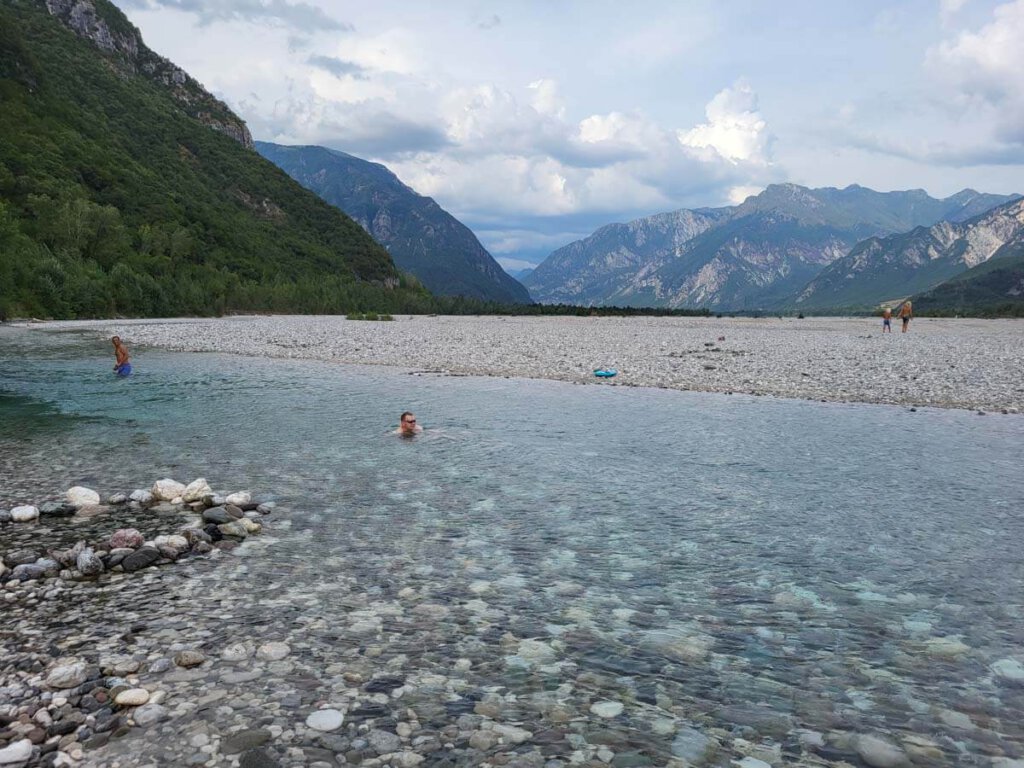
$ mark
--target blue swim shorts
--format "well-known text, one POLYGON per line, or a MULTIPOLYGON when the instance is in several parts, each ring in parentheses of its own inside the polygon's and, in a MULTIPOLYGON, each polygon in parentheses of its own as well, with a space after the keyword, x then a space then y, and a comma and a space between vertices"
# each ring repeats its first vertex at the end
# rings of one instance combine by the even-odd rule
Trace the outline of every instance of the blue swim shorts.
POLYGON ((130 363, 126 363, 116 368, 116 375, 122 377, 126 377, 130 375, 132 371, 132 367, 130 363))

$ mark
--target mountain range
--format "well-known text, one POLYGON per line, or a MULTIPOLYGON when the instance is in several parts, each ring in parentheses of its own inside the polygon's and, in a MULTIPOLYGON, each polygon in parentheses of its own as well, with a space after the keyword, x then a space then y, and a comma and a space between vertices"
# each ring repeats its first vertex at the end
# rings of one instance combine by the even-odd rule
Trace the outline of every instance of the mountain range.
POLYGON ((703 306, 720 310, 766 309, 794 306, 802 291, 824 270, 853 251, 860 241, 909 231, 941 222, 959 223, 1016 198, 1012 196, 983 194, 969 189, 943 199, 932 198, 922 190, 881 193, 859 186, 811 189, 793 184, 772 185, 737 206, 676 211, 603 227, 590 236, 555 251, 523 281, 536 301, 603 305, 690 307, 703 306))
POLYGON ((502 269, 468 228, 440 207, 433 199, 420 195, 404 184, 385 166, 320 146, 285 146, 257 141, 256 150, 305 187, 348 214, 389 251, 397 267, 413 274, 433 293, 441 295, 458 295, 503 303, 530 303, 530 297, 525 288, 502 269))
POLYGON ((918 227, 909 232, 883 237, 873 237, 859 243, 845 256, 831 263, 800 292, 795 301, 796 306, 806 309, 853 307, 876 303, 887 298, 902 298, 923 292, 986 262, 1002 250, 1024 245, 1024 199, 1019 199, 998 206, 966 221, 945 220, 929 227, 918 227))

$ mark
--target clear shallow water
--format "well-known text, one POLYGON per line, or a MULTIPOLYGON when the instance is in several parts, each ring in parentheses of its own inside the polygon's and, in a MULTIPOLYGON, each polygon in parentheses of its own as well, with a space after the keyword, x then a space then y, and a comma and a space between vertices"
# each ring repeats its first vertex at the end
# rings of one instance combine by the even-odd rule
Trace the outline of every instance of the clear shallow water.
MULTIPOLYGON (((993 679, 989 664, 1024 652, 1024 484, 1024 418, 572 385, 536 381, 412 376, 385 369, 135 350, 136 374, 124 381, 111 376, 108 346, 69 335, 0 334, 0 507, 51 496, 76 483, 110 492, 148 486, 156 477, 207 477, 216 489, 248 488, 289 511, 253 556, 192 568, 186 580, 170 569, 130 590, 144 590, 150 608, 122 607, 149 620, 160 638, 216 649, 239 639, 285 639, 297 649, 292 669, 227 687, 245 705, 222 712, 205 725, 229 731, 253 712, 299 724, 316 702, 340 699, 357 708, 333 664, 368 676, 385 669, 416 683, 407 697, 425 734, 478 707, 544 736, 523 743, 552 760, 606 748, 665 764, 686 727, 719 737, 722 765, 745 752, 737 739, 812 760, 797 733, 924 735, 937 745, 924 764, 988 764, 988 755, 1020 756, 1024 747, 1024 691, 993 679), (428 431, 411 442, 387 434, 404 408, 414 410, 428 431), (607 720, 589 712, 591 702, 622 701, 624 714, 607 720), (968 650, 951 656, 941 638, 957 638, 968 650)), ((168 742, 210 716, 182 710, 162 731, 168 742)), ((858 759, 840 736, 812 759, 858 759)), ((187 686, 205 692, 226 686, 216 669, 187 686)), ((474 762, 456 749, 445 760, 474 762)))

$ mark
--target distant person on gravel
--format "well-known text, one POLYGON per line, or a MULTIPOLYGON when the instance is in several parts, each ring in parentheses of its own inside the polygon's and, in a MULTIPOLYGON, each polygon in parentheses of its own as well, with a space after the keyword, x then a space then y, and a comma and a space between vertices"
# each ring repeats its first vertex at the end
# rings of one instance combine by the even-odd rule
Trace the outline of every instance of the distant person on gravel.
POLYGON ((883 323, 883 333, 891 333, 891 325, 892 311, 890 307, 884 307, 882 315, 883 323))
POLYGON ((422 427, 418 425, 415 414, 407 411, 402 413, 400 417, 400 424, 395 433, 403 437, 411 437, 423 431, 422 427))
POLYGON ((132 371, 132 367, 129 361, 130 358, 127 349, 121 340, 119 336, 112 336, 112 342, 115 351, 116 361, 113 369, 118 376, 125 377, 129 376, 132 371))
POLYGON ((902 332, 906 334, 909 323, 913 315, 912 306, 912 302, 908 300, 904 302, 900 310, 899 315, 902 321, 902 332))

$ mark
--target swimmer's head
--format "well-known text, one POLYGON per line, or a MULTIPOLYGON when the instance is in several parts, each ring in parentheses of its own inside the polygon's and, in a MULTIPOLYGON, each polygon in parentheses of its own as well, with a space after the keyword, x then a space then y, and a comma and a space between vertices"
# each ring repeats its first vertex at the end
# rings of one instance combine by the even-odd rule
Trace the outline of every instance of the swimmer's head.
POLYGON ((115 335, 116 336, 113 336, 111 340, 114 345, 117 345, 121 343, 121 340, 119 336, 115 335))

